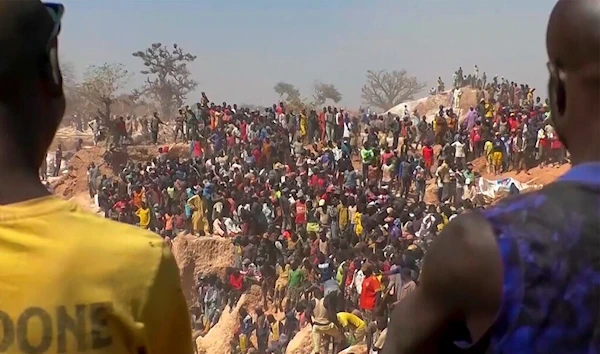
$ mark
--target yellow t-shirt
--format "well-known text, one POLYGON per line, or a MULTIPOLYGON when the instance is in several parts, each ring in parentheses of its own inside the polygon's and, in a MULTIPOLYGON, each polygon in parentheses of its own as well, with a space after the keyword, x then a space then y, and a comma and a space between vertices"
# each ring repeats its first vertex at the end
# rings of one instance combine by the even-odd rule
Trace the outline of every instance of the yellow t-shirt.
POLYGON ((362 329, 366 328, 366 324, 365 323, 362 319, 355 315, 351 313, 345 312, 338 312, 337 315, 338 320, 340 323, 344 328, 348 326, 349 324, 353 326, 354 328, 358 329, 362 329))
POLYGON ((358 237, 362 236, 363 228, 361 218, 361 213, 357 212, 356 212, 354 216, 355 231, 358 237))
POLYGON ((338 212, 338 221, 339 225, 341 228, 345 228, 347 226, 348 222, 348 209, 345 205, 339 204, 337 208, 338 212))
POLYGON ((189 317, 179 278, 179 270, 168 247, 157 235, 132 226, 111 221, 83 211, 77 205, 49 196, 0 207, 0 319, 3 329, 3 337, 0 347, 2 353, 70 353, 127 354, 144 352, 150 354, 173 353, 193 353, 189 317))
POLYGON ((489 140, 485 142, 484 146, 484 150, 486 154, 486 156, 488 156, 492 153, 493 149, 493 143, 489 140))
POLYGON ((136 211, 136 215, 137 215, 139 219, 139 223, 140 227, 146 229, 149 227, 150 219, 150 210, 149 208, 143 209, 141 208, 136 211))

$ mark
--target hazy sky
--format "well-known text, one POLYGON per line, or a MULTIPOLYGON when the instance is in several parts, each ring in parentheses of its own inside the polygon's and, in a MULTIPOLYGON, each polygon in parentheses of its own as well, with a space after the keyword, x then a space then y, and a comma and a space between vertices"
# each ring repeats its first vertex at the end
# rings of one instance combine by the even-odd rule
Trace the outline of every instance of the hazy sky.
MULTIPOLYGON (((494 74, 536 86, 540 95, 546 95, 546 73, 545 26, 555 0, 363 0, 238 0, 138 1, 130 0, 65 0, 66 11, 61 36, 62 60, 73 63, 80 74, 88 65, 119 61, 137 74, 133 87, 142 81, 140 60, 130 54, 155 42, 176 43, 198 57, 190 68, 199 85, 197 91, 206 91, 210 99, 216 102, 270 104, 278 99, 272 88, 279 80, 295 84, 304 95, 309 95, 316 80, 335 84, 343 95, 342 104, 355 109, 361 104, 361 90, 368 69, 404 69, 432 87, 439 75, 449 86, 452 74, 461 64, 466 74, 472 72, 474 63, 491 78, 494 74)), ((199 94, 189 96, 189 103, 198 101, 199 94)))

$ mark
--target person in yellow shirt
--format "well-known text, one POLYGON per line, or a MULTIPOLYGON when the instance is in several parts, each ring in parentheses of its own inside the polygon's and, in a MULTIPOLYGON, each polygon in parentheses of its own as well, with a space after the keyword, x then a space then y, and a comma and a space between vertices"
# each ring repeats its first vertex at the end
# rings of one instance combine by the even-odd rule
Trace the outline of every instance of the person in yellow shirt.
POLYGON ((166 353, 193 354, 189 315, 181 287, 178 267, 168 247, 158 235, 130 225, 114 222, 87 212, 74 204, 51 195, 39 179, 38 171, 64 114, 65 102, 58 60, 57 39, 63 7, 58 4, 43 4, 38 0, 0 1, 0 76, 9 90, 0 90, 0 152, 0 205, 0 310, 3 332, 0 353, 30 353, 159 354, 166 353), (22 30, 23 24, 28 24, 26 31, 22 30))
POLYGON ((139 224, 140 228, 144 229, 148 229, 150 224, 150 214, 151 210, 147 207, 145 202, 141 202, 141 206, 135 213, 136 215, 139 219, 139 224))
POLYGON ((300 116, 299 122, 300 132, 301 141, 306 142, 307 130, 308 130, 307 125, 308 120, 307 119, 306 110, 302 109, 300 116))
POLYGON ((347 202, 345 196, 342 196, 342 197, 337 207, 338 215, 338 220, 340 231, 344 231, 348 225, 349 220, 349 216, 347 202))
POLYGON ((491 102, 487 102, 484 106, 485 112, 485 118, 489 121, 493 119, 494 113, 494 106, 491 102))
POLYGON ((493 165, 493 145, 492 141, 488 140, 487 140, 484 145, 483 149, 486 157, 486 163, 487 173, 491 173, 493 165))
POLYGON ((359 238, 362 238, 363 234, 362 216, 361 212, 356 211, 354 215, 355 232, 356 234, 359 238))
POLYGON ((367 327, 365 322, 358 316, 352 313, 344 312, 337 312, 337 318, 347 338, 349 338, 351 345, 355 344, 361 341, 365 338, 366 332, 367 327))
POLYGON ((289 264, 284 264, 278 263, 276 266, 276 271, 277 279, 275 283, 275 306, 279 311, 283 311, 282 306, 283 299, 285 298, 289 279, 290 270, 291 268, 289 264))

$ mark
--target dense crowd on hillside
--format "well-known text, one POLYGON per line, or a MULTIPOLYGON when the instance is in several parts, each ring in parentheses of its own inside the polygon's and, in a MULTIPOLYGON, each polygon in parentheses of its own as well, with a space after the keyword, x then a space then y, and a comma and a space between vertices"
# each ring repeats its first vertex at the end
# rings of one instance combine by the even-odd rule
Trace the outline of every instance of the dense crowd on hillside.
MULTIPOLYGON (((477 71, 466 77, 459 68, 454 78, 451 107, 441 107, 435 117, 420 116, 406 109, 403 115, 360 113, 356 116, 334 107, 294 112, 281 102, 261 111, 241 108, 234 104, 211 102, 203 92, 199 103, 181 108, 172 120, 155 114, 142 124, 156 144, 161 129, 172 129, 172 140, 189 143, 189 157, 172 159, 168 146, 157 145, 157 157, 147 164, 127 162, 116 179, 101 175, 97 165, 89 165, 89 191, 106 217, 154 231, 170 242, 183 232, 201 236, 210 235, 230 238, 236 248, 235 262, 224 279, 208 273, 199 280, 199 303, 193 307, 192 326, 205 333, 215 324, 222 312, 231 309, 252 283, 262 285, 264 304, 252 314, 242 308, 232 352, 282 353, 290 339, 302 326, 312 325, 313 353, 336 352, 365 339, 369 350, 376 354, 385 341, 387 321, 392 307, 418 286, 421 261, 431 241, 450 220, 465 211, 484 207, 475 183, 477 175, 469 161, 484 155, 490 175, 512 170, 527 172, 533 165, 559 165, 567 158, 550 122, 547 105, 533 95, 534 89, 495 77, 489 83, 484 75, 480 79, 477 71), (458 117, 459 92, 466 84, 483 89, 480 102, 458 117), (256 349, 248 339, 253 332, 257 337, 256 349)), ((125 119, 118 119, 118 129, 107 137, 108 155, 129 137, 125 119)), ((96 138, 106 133, 98 119, 91 124, 96 138)))

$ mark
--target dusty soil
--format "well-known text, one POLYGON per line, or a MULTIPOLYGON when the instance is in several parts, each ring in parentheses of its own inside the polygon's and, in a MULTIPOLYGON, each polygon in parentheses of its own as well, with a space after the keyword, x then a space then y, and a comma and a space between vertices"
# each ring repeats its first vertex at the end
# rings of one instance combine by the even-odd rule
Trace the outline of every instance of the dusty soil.
MULTIPOLYGON (((309 324, 308 326, 302 329, 290 342, 286 350, 286 354, 310 354, 312 351, 311 328, 309 324)), ((366 344, 361 344, 351 346, 340 352, 340 354, 367 354, 366 344)))
POLYGON ((340 354, 367 354, 367 349, 366 344, 359 344, 351 346, 350 347, 340 352, 340 354))
MULTIPOLYGON (((238 302, 237 306, 230 312, 227 306, 218 323, 203 337, 196 338, 196 345, 198 350, 198 354, 231 354, 230 343, 239 324, 239 310, 244 306, 251 315, 260 302, 261 294, 260 286, 252 286, 249 292, 243 295, 238 302)), ((251 337, 251 341, 256 345, 256 339, 251 337)))
POLYGON ((66 199, 70 199, 79 194, 88 191, 87 176, 87 169, 92 161, 93 162, 100 166, 101 173, 110 176, 114 176, 114 171, 102 163, 103 159, 104 149, 99 147, 89 147, 81 150, 74 155, 69 162, 69 168, 68 173, 62 176, 56 181, 52 185, 56 194, 66 199))
POLYGON ((513 178, 522 183, 526 183, 546 185, 555 181, 559 177, 569 170, 571 166, 570 164, 565 164, 558 167, 546 167, 542 168, 538 166, 529 170, 528 173, 522 172, 518 173, 515 171, 510 171, 497 176, 487 172, 485 158, 481 157, 473 161, 474 171, 481 173, 482 177, 492 180, 506 178, 513 178))
POLYGON ((216 273, 223 278, 226 268, 232 265, 234 254, 234 247, 230 239, 226 239, 221 237, 198 237, 190 235, 181 235, 176 237, 173 242, 172 251, 176 261, 179 266, 184 294, 189 307, 195 305, 198 300, 198 295, 196 290, 198 280, 201 275, 207 275, 211 273, 216 273))
POLYGON ((87 169, 92 161, 98 166, 100 166, 100 172, 108 177, 115 177, 120 171, 120 167, 124 165, 129 161, 145 163, 150 161, 157 156, 159 147, 169 147, 169 158, 187 157, 189 153, 189 147, 185 144, 137 146, 130 146, 123 150, 115 152, 113 156, 113 167, 108 167, 104 162, 103 155, 106 150, 103 144, 100 146, 84 146, 84 148, 72 156, 68 163, 68 172, 52 183, 56 195, 58 195, 66 199, 70 199, 83 192, 88 190, 87 181, 87 169))
MULTIPOLYGON (((433 120, 434 116, 438 113, 440 104, 446 109, 450 108, 451 96, 450 90, 435 95, 432 95, 419 99, 402 103, 389 110, 392 113, 401 116, 404 114, 404 106, 406 105, 411 114, 415 109, 420 117, 424 115, 426 116, 429 122, 433 120)), ((465 117, 469 110, 469 107, 477 105, 478 90, 470 87, 463 87, 459 105, 459 111, 455 112, 458 116, 460 121, 465 117)))
POLYGON ((77 143, 78 139, 82 139, 83 143, 83 146, 93 146, 93 136, 91 131, 80 132, 71 127, 61 127, 57 132, 49 149, 51 151, 55 149, 60 143, 65 151, 74 150, 77 143))
POLYGON ((290 341, 286 350, 286 354, 310 354, 312 350, 311 329, 310 325, 306 325, 308 326, 300 330, 290 341))

